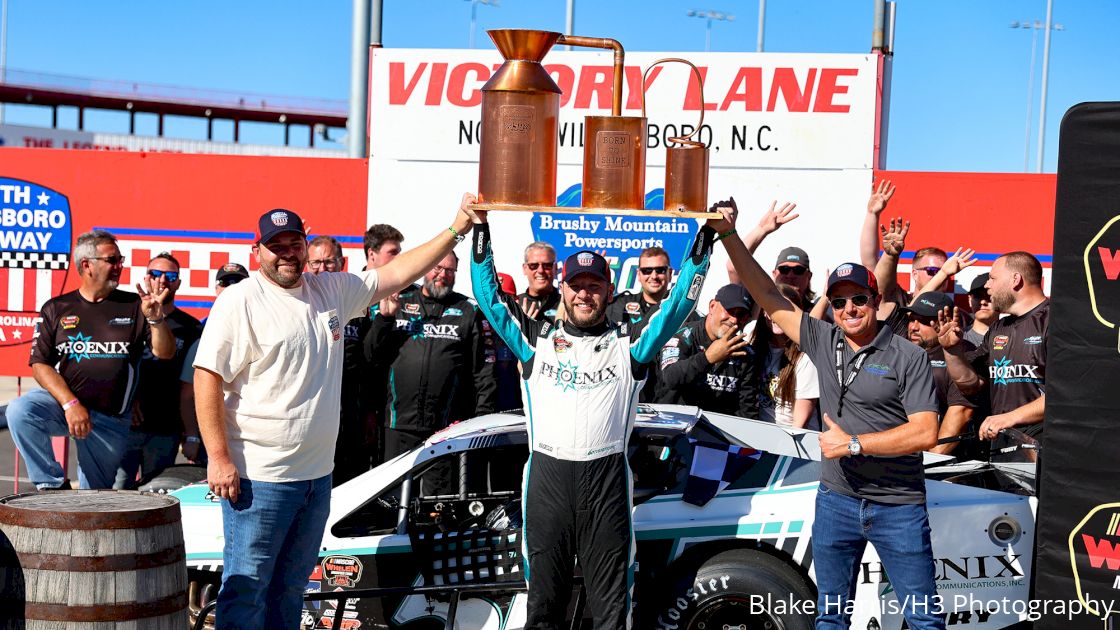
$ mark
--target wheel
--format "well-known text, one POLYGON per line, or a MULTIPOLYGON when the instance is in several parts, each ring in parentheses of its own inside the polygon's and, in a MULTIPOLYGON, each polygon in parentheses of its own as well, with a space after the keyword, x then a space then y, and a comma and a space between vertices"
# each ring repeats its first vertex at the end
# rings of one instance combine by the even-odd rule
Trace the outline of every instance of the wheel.
POLYGON ((804 577, 777 558, 762 552, 746 549, 735 549, 716 554, 701 563, 679 569, 669 582, 668 589, 655 599, 654 609, 648 611, 646 626, 663 630, 813 630, 813 615, 806 612, 806 604, 810 605, 809 611, 815 610, 815 595, 804 577))

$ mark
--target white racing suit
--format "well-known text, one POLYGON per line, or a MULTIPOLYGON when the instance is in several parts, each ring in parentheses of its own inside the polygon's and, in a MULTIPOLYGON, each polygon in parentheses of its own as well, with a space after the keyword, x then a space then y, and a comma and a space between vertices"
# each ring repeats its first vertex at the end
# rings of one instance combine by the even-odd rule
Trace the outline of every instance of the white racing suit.
POLYGON ((634 421, 639 392, 659 351, 692 311, 705 279, 714 232, 702 227, 671 293, 640 333, 631 338, 627 327, 606 321, 589 328, 529 319, 498 285, 491 249, 488 224, 475 226, 471 269, 475 298, 493 328, 520 361, 530 453, 523 480, 524 552, 528 585, 527 628, 562 628, 570 597, 575 555, 579 560, 595 628, 614 630, 630 628, 635 552, 632 524, 632 484, 625 452, 634 421))

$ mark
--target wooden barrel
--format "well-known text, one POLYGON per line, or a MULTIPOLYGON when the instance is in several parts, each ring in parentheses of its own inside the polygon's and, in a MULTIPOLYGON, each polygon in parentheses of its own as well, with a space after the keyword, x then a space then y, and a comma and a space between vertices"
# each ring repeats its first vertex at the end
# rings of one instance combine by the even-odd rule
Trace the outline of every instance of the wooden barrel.
POLYGON ((79 490, 14 495, 0 499, 0 612, 0 628, 24 628, 28 630, 128 628, 138 630, 182 630, 187 627, 187 578, 179 502, 172 497, 131 491, 79 490))

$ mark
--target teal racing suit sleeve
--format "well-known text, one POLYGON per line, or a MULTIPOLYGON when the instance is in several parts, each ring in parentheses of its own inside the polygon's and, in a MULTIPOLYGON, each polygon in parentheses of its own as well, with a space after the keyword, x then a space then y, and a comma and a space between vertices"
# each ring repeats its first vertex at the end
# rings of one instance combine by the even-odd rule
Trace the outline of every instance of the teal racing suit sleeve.
POLYGON ((653 362, 664 345, 679 329, 694 308, 701 291, 709 265, 711 250, 715 240, 715 230, 703 225, 699 231, 688 256, 683 263, 675 284, 671 292, 631 344, 631 357, 635 364, 642 365, 653 362))
POLYGON ((502 291, 499 284, 494 263, 488 222, 474 226, 472 243, 471 276, 474 296, 479 308, 490 323, 494 331, 506 344, 521 363, 526 364, 531 360, 535 352, 534 344, 544 325, 551 325, 547 320, 537 321, 528 317, 516 303, 515 299, 502 291))

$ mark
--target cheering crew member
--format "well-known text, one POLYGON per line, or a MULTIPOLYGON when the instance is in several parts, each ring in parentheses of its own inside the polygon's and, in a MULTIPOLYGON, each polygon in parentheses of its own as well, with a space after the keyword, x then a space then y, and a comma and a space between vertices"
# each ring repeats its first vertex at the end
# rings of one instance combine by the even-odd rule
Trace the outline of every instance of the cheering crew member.
POLYGON ((101 229, 80 235, 72 254, 82 283, 77 290, 46 301, 41 310, 41 320, 36 326, 30 358, 34 378, 42 387, 10 402, 6 414, 13 440, 24 458, 30 479, 39 489, 69 488, 64 471, 54 458, 50 437, 69 435, 76 439, 80 488, 103 489, 112 487, 130 436, 132 400, 137 382, 137 370, 147 341, 155 358, 169 360, 176 354, 175 339, 161 311, 168 294, 166 285, 154 292, 148 276, 144 278, 145 291, 137 285, 140 296, 116 290, 124 263, 114 235, 101 229))
POLYGON ((944 630, 936 587, 921 452, 934 446, 937 439, 937 403, 927 354, 875 320, 879 297, 874 276, 859 263, 842 263, 829 276, 825 289, 836 325, 814 319, 783 296, 767 274, 738 240, 731 240, 726 249, 747 289, 774 321, 810 358, 818 370, 822 420, 827 430, 819 435, 823 468, 816 503, 812 545, 819 594, 817 628, 847 628, 851 621, 849 600, 855 588, 855 573, 868 541, 874 545, 901 603, 908 628, 944 630))
POLYGON ((633 581, 634 547, 630 518, 632 502, 626 447, 635 417, 637 394, 657 353, 693 308, 701 288, 716 228, 732 233, 733 213, 726 209, 725 218, 702 227, 676 286, 642 332, 632 337, 604 316, 612 292, 608 262, 595 252, 581 251, 566 259, 562 287, 566 319, 553 323, 532 320, 498 287, 486 218, 478 227, 472 251, 472 281, 480 308, 521 362, 525 393, 527 425, 531 453, 524 479, 524 531, 528 581, 527 628, 559 628, 567 609, 575 554, 579 556, 596 628, 614 630, 630 627, 631 587, 633 581))
POLYGON ((366 355, 372 358, 375 370, 388 373, 384 455, 386 460, 416 447, 431 435, 451 422, 494 411, 496 392, 492 348, 487 348, 481 317, 476 306, 465 296, 453 291, 459 258, 451 251, 426 275, 419 290, 410 290, 384 300, 366 337, 366 355))
POLYGON ((742 329, 750 321, 754 305, 749 293, 740 284, 729 284, 719 289, 709 304, 709 311, 705 319, 687 324, 672 337, 661 351, 657 374, 658 388, 656 402, 695 405, 707 410, 750 418, 758 417, 758 376, 759 362, 742 329))
MULTIPOLYGON (((940 292, 927 292, 918 296, 911 305, 900 308, 908 318, 908 331, 910 341, 925 350, 928 355, 937 395, 940 424, 939 438, 958 436, 967 432, 977 405, 972 399, 963 395, 948 373, 944 351, 938 341, 938 314, 953 307, 953 299, 949 294, 940 292)), ((979 455, 975 437, 939 445, 931 451, 943 454, 952 454, 961 459, 976 459, 979 455)))
POLYGON ((1045 404, 1046 345, 1050 302, 1042 291, 1042 267, 1038 260, 1029 252, 1017 251, 1002 255, 993 265, 986 286, 994 309, 1009 316, 992 323, 980 347, 970 353, 961 341, 963 336, 956 308, 952 317, 943 311, 939 316, 939 341, 945 349, 949 373, 963 392, 972 393, 980 390, 985 384, 989 385, 991 413, 981 424, 978 437, 991 440, 997 438, 1000 430, 1013 427, 1031 436, 1041 436, 1045 404))

